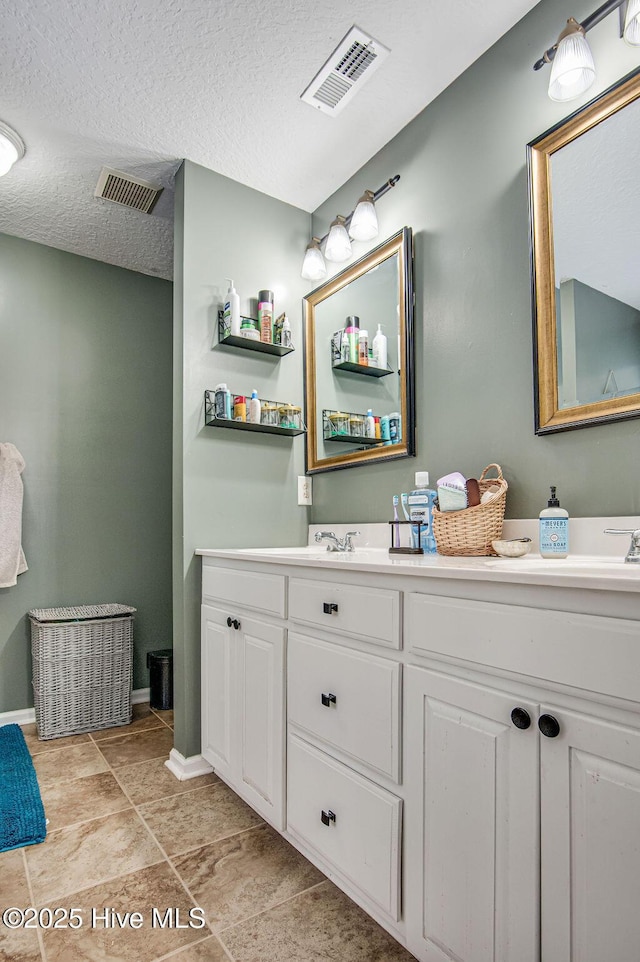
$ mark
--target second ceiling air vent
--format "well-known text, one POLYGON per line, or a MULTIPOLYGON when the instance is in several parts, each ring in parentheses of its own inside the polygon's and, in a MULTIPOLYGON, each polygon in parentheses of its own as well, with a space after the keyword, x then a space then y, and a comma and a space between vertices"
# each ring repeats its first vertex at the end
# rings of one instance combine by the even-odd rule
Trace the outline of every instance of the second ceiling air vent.
POLYGON ((99 197, 149 214, 163 188, 159 186, 128 174, 124 172, 107 167, 103 167, 94 193, 94 197, 99 197))
POLYGON ((300 99, 323 112, 333 116, 340 112, 368 78, 373 74, 390 52, 388 48, 354 26, 343 39, 303 93, 300 99))

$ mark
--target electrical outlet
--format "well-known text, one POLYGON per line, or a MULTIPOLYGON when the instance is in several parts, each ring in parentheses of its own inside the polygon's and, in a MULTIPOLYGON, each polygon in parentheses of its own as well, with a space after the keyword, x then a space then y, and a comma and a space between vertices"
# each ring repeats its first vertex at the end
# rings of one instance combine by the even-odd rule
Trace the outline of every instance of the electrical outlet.
POLYGON ((298 505, 312 505, 312 481, 311 477, 303 476, 298 476, 298 505))

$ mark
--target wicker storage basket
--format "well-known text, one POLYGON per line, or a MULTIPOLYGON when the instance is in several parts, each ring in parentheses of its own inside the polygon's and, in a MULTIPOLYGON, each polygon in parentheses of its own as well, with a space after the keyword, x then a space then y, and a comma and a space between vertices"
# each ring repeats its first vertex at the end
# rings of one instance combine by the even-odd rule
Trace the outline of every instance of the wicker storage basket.
POLYGON ((489 464, 483 471, 478 481, 481 496, 490 488, 495 487, 500 489, 490 500, 483 504, 452 512, 441 512, 434 508, 433 513, 433 531, 439 554, 449 556, 481 556, 496 555, 490 543, 501 537, 508 485, 502 474, 502 468, 496 464, 489 464), (498 478, 486 478, 487 473, 493 468, 498 472, 498 478))
POLYGON ((35 713, 39 739, 47 739, 128 724, 131 720, 133 614, 137 609, 123 605, 111 604, 68 608, 38 609, 30 610, 35 713))

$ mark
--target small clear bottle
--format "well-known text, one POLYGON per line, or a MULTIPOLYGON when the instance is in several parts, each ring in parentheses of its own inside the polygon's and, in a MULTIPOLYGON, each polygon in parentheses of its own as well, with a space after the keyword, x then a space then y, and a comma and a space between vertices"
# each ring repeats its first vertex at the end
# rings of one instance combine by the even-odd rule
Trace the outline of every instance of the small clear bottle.
POLYGON ((540 555, 545 558, 566 558, 568 554, 568 512, 560 507, 560 503, 556 496, 556 486, 551 486, 548 506, 539 513, 539 543, 540 555))

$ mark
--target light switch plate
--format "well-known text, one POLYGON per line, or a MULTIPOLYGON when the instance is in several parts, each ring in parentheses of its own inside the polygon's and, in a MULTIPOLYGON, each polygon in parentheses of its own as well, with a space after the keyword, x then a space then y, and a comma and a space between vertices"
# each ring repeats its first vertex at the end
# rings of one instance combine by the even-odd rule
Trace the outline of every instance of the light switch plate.
POLYGON ((305 476, 298 476, 298 505, 312 505, 312 478, 305 476))

